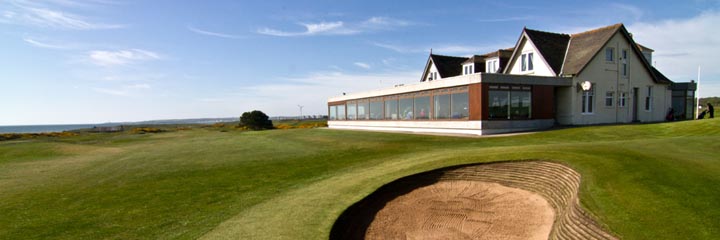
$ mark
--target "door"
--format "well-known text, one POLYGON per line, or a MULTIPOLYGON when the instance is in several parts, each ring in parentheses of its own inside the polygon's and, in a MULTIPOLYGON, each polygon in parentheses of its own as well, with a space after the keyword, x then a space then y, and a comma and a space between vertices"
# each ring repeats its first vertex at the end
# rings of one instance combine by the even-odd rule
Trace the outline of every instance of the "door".
POLYGON ((633 88, 633 107, 632 112, 633 112, 632 116, 633 122, 638 122, 638 106, 639 98, 638 96, 639 92, 638 88, 633 88))

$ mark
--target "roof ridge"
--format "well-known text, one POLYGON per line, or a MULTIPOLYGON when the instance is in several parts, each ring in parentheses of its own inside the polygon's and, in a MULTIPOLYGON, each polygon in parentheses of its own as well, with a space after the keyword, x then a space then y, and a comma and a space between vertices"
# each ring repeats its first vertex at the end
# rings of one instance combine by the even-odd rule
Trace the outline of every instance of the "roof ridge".
POLYGON ((571 37, 576 37, 574 36, 588 34, 600 31, 614 28, 618 28, 621 26, 623 26, 623 23, 617 23, 615 24, 606 26, 593 29, 582 32, 570 34, 571 37))
POLYGON ((446 55, 436 54, 429 54, 432 56, 446 57, 459 58, 463 58, 467 59, 469 57, 453 56, 446 55))
POLYGON ((528 30, 541 33, 553 34, 560 35, 568 35, 568 36, 571 34, 563 33, 552 32, 546 31, 533 29, 527 28, 523 29, 526 30, 528 30))

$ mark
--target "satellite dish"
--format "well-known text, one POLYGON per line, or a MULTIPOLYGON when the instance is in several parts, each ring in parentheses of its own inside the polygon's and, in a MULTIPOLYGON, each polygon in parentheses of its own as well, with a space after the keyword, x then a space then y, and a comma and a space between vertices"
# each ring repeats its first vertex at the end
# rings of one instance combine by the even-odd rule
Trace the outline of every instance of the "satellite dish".
POLYGON ((588 81, 585 81, 581 83, 581 86, 584 91, 589 91, 591 89, 592 85, 592 83, 588 81))

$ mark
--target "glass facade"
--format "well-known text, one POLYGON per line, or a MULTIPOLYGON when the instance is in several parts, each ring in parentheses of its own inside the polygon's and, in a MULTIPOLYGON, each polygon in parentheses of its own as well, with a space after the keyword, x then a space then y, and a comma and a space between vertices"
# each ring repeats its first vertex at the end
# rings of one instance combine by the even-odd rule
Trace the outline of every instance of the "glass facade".
POLYGON ((347 120, 356 120, 357 118, 356 103, 347 102, 347 120))
POLYGON ((489 119, 531 119, 531 109, 532 99, 531 88, 528 86, 515 86, 495 85, 491 85, 488 94, 488 115, 489 119))
POLYGON ((465 120, 469 119, 469 100, 467 92, 460 92, 458 93, 453 93, 451 99, 452 108, 451 115, 451 119, 465 119, 465 120))
POLYGON ((372 120, 380 120, 384 119, 383 114, 384 110, 383 107, 383 102, 381 101, 371 101, 369 104, 369 119, 372 120))
POLYGON ((426 120, 430 119, 430 97, 428 96, 419 96, 414 98, 414 114, 415 118, 414 119, 422 120, 426 120))
POLYGON ((489 119, 509 119, 509 90, 490 90, 488 93, 488 99, 489 111, 488 113, 489 119))
POLYGON ((397 120, 400 118, 398 112, 398 100, 396 99, 390 99, 385 101, 385 119, 390 120, 397 120))
MULTIPOLYGON (((329 106, 329 120, 418 120, 422 121, 437 120, 470 120, 470 96, 468 92, 469 86, 455 87, 385 96, 352 100, 342 104, 329 106)), ((488 106, 490 119, 531 119, 532 94, 530 86, 508 85, 491 85, 488 94, 488 106)))
POLYGON ((450 119, 452 110, 451 107, 451 95, 449 94, 445 94, 443 95, 435 95, 434 98, 434 113, 433 115, 434 119, 450 119))
POLYGON ((414 119, 413 116, 413 98, 403 98, 398 100, 399 104, 400 118, 402 120, 410 120, 414 119))
POLYGON ((337 106, 330 106, 329 109, 329 120, 337 120, 337 106))
POLYGON ((367 100, 363 100, 365 101, 358 101, 357 106, 357 120, 367 120, 369 117, 369 104, 367 100))
POLYGON ((510 114, 512 119, 529 119, 531 112, 531 91, 511 91, 510 94, 511 103, 510 108, 510 114))
POLYGON ((337 108, 337 120, 345 120, 346 113, 345 110, 345 105, 338 105, 337 108))

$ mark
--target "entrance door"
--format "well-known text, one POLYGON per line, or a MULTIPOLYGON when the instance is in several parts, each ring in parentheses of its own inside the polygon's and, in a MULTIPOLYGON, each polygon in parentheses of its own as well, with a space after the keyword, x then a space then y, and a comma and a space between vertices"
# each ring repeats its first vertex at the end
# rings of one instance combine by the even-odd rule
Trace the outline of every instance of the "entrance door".
POLYGON ((639 92, 638 88, 633 88, 633 116, 633 122, 637 122, 639 121, 638 116, 638 106, 639 98, 638 96, 639 92))

